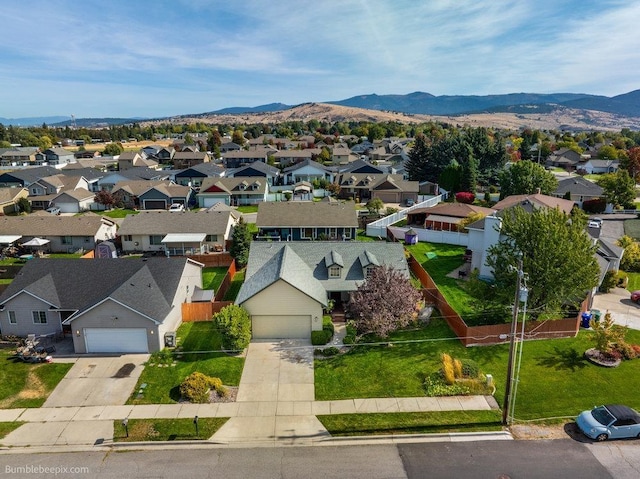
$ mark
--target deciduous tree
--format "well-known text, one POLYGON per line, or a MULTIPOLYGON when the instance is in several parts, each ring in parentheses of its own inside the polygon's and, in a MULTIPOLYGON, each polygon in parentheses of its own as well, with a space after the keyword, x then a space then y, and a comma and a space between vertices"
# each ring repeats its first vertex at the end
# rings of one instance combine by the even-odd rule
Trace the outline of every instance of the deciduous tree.
POLYGON ((93 200, 97 203, 104 205, 106 209, 111 209, 116 202, 116 200, 110 192, 105 190, 100 190, 102 191, 97 192, 93 200))
POLYGON ((621 206, 627 209, 635 209, 634 202, 636 196, 635 181, 629 174, 627 170, 622 169, 614 173, 601 175, 597 182, 603 189, 608 202, 616 206, 621 206))
POLYGON ((531 161, 526 160, 514 163, 500 173, 500 185, 501 189, 500 194, 501 199, 512 195, 531 194, 535 194, 539 189, 540 193, 548 195, 557 188, 558 182, 554 175, 543 167, 531 161))
POLYGON ((225 349, 236 351, 242 350, 247 347, 251 339, 251 320, 247 311, 240 306, 234 305, 230 305, 221 309, 220 312, 215 314, 213 318, 222 336, 222 342, 225 349))
POLYGON ((387 266, 374 267, 366 281, 358 287, 357 291, 351 293, 348 308, 354 319, 357 332, 360 336, 368 334, 372 334, 384 338, 397 329, 408 326, 416 318, 416 314, 421 295, 411 284, 408 278, 404 277, 400 272, 387 266))
POLYGON ((492 268, 495 279, 497 299, 507 305, 512 302, 516 281, 516 272, 508 266, 516 266, 518 253, 522 255, 523 269, 528 276, 529 295, 528 300, 528 308, 532 315, 548 317, 556 320, 562 306, 568 304, 576 306, 583 300, 586 292, 598 284, 599 268, 594 254, 596 249, 585 229, 585 219, 578 216, 570 216, 556 208, 540 208, 528 213, 520 205, 506 211, 502 218, 501 241, 489 249, 488 265, 492 268))

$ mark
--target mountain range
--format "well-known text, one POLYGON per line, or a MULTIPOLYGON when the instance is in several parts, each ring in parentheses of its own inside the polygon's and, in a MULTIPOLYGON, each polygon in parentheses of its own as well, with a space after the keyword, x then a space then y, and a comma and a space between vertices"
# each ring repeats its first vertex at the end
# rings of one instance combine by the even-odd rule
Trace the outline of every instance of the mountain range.
MULTIPOLYGON (((612 97, 574 93, 553 93, 549 94, 517 93, 494 95, 445 95, 437 96, 424 92, 415 92, 403 95, 384 95, 370 94, 355 96, 344 100, 323 102, 327 104, 368 110, 401 113, 407 115, 431 115, 450 116, 505 113, 514 114, 548 114, 569 109, 600 112, 622 117, 631 117, 635 120, 640 119, 640 89, 612 97)), ((200 118, 216 116, 248 114, 266 114, 272 112, 282 112, 299 107, 280 103, 271 103, 254 107, 231 107, 205 113, 179 115, 177 118, 200 118)), ((5 125, 36 126, 45 123, 51 126, 70 126, 74 123, 69 116, 51 116, 49 117, 14 118, 0 118, 0 123, 5 125)), ((141 118, 79 118, 75 120, 77 126, 102 126, 145 120, 141 118)))

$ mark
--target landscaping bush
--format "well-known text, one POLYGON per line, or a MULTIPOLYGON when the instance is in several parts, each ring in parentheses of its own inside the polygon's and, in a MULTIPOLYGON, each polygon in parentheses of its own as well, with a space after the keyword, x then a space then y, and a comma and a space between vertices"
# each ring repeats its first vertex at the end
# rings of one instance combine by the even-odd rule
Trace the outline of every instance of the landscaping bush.
POLYGON ((331 334, 326 330, 325 329, 318 331, 311 331, 311 342, 313 346, 323 345, 327 344, 331 338, 331 334))
POLYGON ((603 213, 606 208, 606 199, 600 198, 589 200, 583 201, 583 210, 587 213, 603 213))
POLYGON ((226 388, 223 386, 220 378, 210 377, 198 372, 193 372, 179 385, 180 393, 182 397, 194 403, 209 403, 209 392, 212 388, 221 396, 226 396, 227 392, 226 388))
POLYGON ((229 305, 224 308, 218 313, 214 315, 214 320, 220 330, 223 346, 226 350, 238 351, 242 350, 248 346, 251 338, 251 320, 247 311, 242 307, 235 305, 229 305))
POLYGON ((453 360, 450 355, 444 353, 441 355, 442 367, 442 376, 446 384, 450 385, 454 384, 455 380, 455 376, 453 360))
POLYGON ((617 271, 612 270, 608 270, 605 274, 602 282, 599 288, 600 292, 607 293, 616 286, 618 282, 617 271))
POLYGON ((455 194, 455 197, 456 201, 460 203, 471 204, 475 201, 476 198, 474 193, 468 192, 459 192, 455 194))
POLYGON ((430 397, 445 396, 468 395, 470 391, 468 387, 462 384, 455 383, 451 384, 447 384, 440 372, 435 372, 425 378, 424 385, 426 395, 430 397))
POLYGON ((463 377, 470 378, 478 378, 480 374, 480 369, 478 364, 474 360, 468 359, 461 359, 462 367, 462 373, 463 377))
POLYGON ((322 355, 326 357, 329 357, 338 355, 340 351, 339 350, 338 348, 331 346, 333 347, 324 348, 322 351, 322 355))
POLYGON ((343 344, 354 344, 355 342, 357 331, 354 324, 350 321, 346 323, 346 334, 344 339, 343 337, 343 344))

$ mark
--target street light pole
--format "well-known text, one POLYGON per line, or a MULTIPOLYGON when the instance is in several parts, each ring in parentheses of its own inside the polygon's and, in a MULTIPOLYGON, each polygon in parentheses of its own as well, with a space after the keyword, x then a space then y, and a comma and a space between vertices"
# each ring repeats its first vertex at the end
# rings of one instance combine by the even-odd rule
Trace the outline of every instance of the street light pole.
POLYGON ((510 398, 512 389, 512 378, 514 366, 515 354, 515 342, 517 331, 517 322, 519 310, 519 298, 523 273, 522 269, 523 265, 522 254, 519 255, 517 274, 517 281, 515 293, 512 322, 510 336, 510 344, 509 351, 507 375, 505 387, 505 392, 502 415, 502 425, 508 425, 508 414, 510 402, 510 398))

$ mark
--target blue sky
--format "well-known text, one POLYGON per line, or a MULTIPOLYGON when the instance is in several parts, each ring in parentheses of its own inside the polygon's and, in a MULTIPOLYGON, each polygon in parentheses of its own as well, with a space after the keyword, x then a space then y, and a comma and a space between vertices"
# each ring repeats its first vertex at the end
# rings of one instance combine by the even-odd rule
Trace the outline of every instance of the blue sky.
POLYGON ((290 104, 338 100, 362 94, 405 94, 420 90, 434 95, 573 92, 612 96, 640 88, 640 0, 472 0, 225 0, 9 0, 2 5, 2 34, 0 38, 0 118, 73 114, 77 117, 154 117, 211 111, 232 106, 254 106, 275 102, 290 104))

